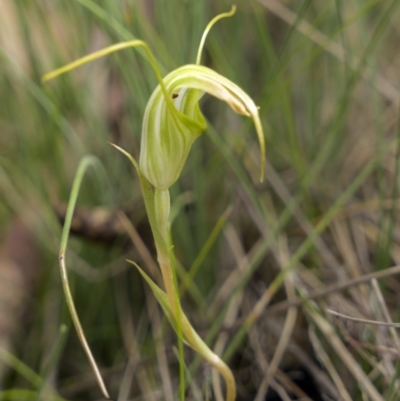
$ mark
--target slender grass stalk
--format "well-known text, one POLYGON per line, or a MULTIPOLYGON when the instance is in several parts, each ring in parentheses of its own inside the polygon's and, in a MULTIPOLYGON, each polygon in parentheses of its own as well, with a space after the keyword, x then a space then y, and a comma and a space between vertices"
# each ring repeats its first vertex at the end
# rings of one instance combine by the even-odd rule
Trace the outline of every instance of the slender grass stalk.
POLYGON ((105 398, 111 399, 107 389, 101 376, 100 371, 93 356, 87 341, 74 304, 73 297, 70 289, 67 271, 65 263, 65 257, 71 225, 77 199, 82 181, 86 172, 89 167, 99 163, 98 159, 90 155, 84 157, 80 162, 73 184, 69 201, 62 234, 59 255, 59 260, 62 283, 65 297, 71 317, 80 341, 92 368, 101 391, 105 398))
POLYGON ((43 381, 42 377, 35 372, 29 367, 24 363, 4 348, 0 348, 0 360, 5 364, 10 366, 35 387, 39 389, 42 385, 43 381))
MULTIPOLYGON (((32 400, 33 401, 37 399, 38 393, 35 391, 23 389, 15 388, 8 390, 4 391, 0 391, 0 401, 22 401, 20 400, 28 401, 32 400)), ((46 401, 65 401, 67 400, 57 395, 44 393, 42 396, 41 400, 46 401)))
POLYGON ((292 257, 287 265, 277 276, 270 285, 267 290, 247 317, 244 324, 236 334, 226 350, 224 354, 224 359, 229 360, 248 331, 253 325, 273 297, 284 282, 285 275, 292 270, 313 245, 315 238, 323 232, 334 217, 353 194, 359 188, 375 169, 377 160, 373 160, 363 169, 348 188, 341 195, 316 226, 311 234, 301 245, 292 257))
POLYGON ((232 207, 228 207, 226 211, 222 215, 217 222, 215 226, 209 236, 206 242, 196 258, 193 263, 184 279, 180 288, 180 296, 182 297, 191 284, 190 284, 193 279, 204 262, 204 261, 209 253, 211 248, 215 243, 221 231, 232 211, 232 207))
POLYGON ((43 380, 42 384, 38 392, 37 401, 41 401, 46 389, 46 385, 48 378, 57 364, 64 348, 67 337, 68 331, 68 327, 64 324, 60 326, 59 333, 54 345, 51 350, 49 358, 41 376, 43 380))
MULTIPOLYGON (((180 400, 183 401, 185 400, 185 364, 184 358, 183 339, 182 324, 181 326, 182 319, 182 315, 180 305, 180 300, 178 286, 175 258, 171 246, 170 249, 170 257, 173 276, 174 284, 174 288, 177 294, 175 308, 177 315, 177 329, 178 345, 179 367, 180 379, 179 388, 180 400)), ((170 243, 172 242, 170 237, 170 243)))
MULTIPOLYGON (((65 399, 51 392, 45 392, 45 382, 47 370, 45 370, 43 377, 38 374, 4 348, 0 348, 0 360, 11 367, 35 387, 38 390, 15 389, 17 388, 4 391, 0 391, 0 400, 39 400, 43 399, 57 401, 65 401, 65 399)), ((56 344, 56 346, 48 367, 53 368, 60 350, 59 346, 62 345, 62 341, 65 339, 66 327, 62 326, 60 330, 60 335, 56 344)))

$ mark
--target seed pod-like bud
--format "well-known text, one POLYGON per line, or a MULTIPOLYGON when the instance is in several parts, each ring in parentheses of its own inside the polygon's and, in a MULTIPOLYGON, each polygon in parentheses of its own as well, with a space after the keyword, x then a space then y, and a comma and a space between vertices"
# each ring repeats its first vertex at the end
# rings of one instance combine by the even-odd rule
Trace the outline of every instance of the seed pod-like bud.
POLYGON ((146 107, 142 130, 142 138, 139 163, 142 173, 154 187, 163 190, 168 189, 179 177, 194 141, 207 127, 206 121, 199 108, 198 102, 205 92, 225 102, 236 112, 243 115, 253 117, 262 153, 261 179, 264 171, 265 149, 263 132, 256 105, 253 101, 244 91, 231 81, 212 70, 206 67, 198 65, 186 65, 173 71, 163 79, 165 91, 159 84, 153 93, 146 107))

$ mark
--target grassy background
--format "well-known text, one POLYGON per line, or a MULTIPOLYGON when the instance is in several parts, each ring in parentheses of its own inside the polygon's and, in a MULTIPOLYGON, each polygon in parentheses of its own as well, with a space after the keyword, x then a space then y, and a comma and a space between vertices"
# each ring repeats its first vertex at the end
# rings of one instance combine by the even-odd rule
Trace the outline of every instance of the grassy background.
MULTIPOLYGON (((226 105, 206 96, 201 104, 210 127, 194 145, 180 181, 171 188, 175 253, 182 267, 181 278, 188 285, 182 302, 189 317, 204 338, 230 361, 238 381, 239 399, 262 399, 269 383, 285 397, 285 369, 307 365, 324 394, 333 399, 400 399, 396 392, 400 343, 394 329, 333 317, 326 309, 363 319, 386 321, 398 319, 398 278, 355 286, 289 310, 282 303, 280 313, 264 311, 267 304, 302 298, 319 288, 344 283, 399 264, 398 191, 398 109, 400 102, 399 1, 237 1, 236 16, 217 23, 207 39, 203 63, 240 85, 259 105, 266 136, 268 164, 265 183, 258 183, 259 151, 252 121, 234 114, 226 105), (194 271, 187 281, 184 271, 194 271)), ((150 269, 152 262, 134 247, 113 211, 126 210, 150 254, 155 255, 144 212, 138 180, 128 161, 107 144, 111 140, 138 158, 140 145, 141 123, 147 100, 156 85, 155 75, 139 50, 128 50, 98 61, 42 86, 40 79, 44 73, 106 45, 135 38, 145 39, 154 53, 164 74, 179 66, 194 62, 202 31, 213 15, 229 10, 231 2, 221 1, 3 0, 0 4, 0 224, 1 253, 0 289, 4 323, 0 353, 0 399, 56 399, 54 393, 66 399, 97 399, 101 396, 73 329, 60 335, 61 324, 71 325, 63 297, 58 268, 58 251, 61 229, 56 211, 66 204, 78 163, 85 154, 97 155, 103 167, 88 172, 78 202, 84 216, 96 225, 100 220, 91 213, 98 207, 115 223, 120 234, 111 241, 96 241, 76 236, 70 240, 67 256, 77 307, 88 338, 114 399, 175 399, 179 381, 174 336, 141 278, 125 261, 127 257, 150 269), (6 271, 18 271, 16 278, 6 271)), ((187 349, 188 399, 206 399, 212 386, 210 370, 187 349)), ((110 225, 99 231, 110 232, 110 225)))

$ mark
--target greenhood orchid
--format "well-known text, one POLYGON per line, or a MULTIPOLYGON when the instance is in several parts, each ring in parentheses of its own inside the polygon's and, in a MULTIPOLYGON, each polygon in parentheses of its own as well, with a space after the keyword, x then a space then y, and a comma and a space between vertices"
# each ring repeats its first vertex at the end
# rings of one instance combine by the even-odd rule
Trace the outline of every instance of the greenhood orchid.
MULTIPOLYGON (((227 401, 234 401, 236 394, 235 381, 232 372, 227 366, 203 341, 191 326, 180 305, 179 294, 174 275, 174 260, 169 229, 170 200, 169 189, 179 178, 193 143, 207 128, 206 120, 200 110, 199 103, 202 96, 207 93, 225 102, 237 113, 253 119, 261 150, 261 181, 263 177, 265 164, 265 148, 263 131, 257 107, 253 101, 244 91, 231 81, 209 68, 200 65, 201 54, 207 34, 211 28, 219 19, 233 15, 235 11, 235 6, 231 11, 217 16, 207 25, 200 43, 196 63, 183 66, 173 71, 163 78, 160 73, 155 59, 147 44, 139 39, 113 45, 89 55, 45 75, 42 81, 47 81, 84 64, 114 52, 131 47, 142 47, 145 51, 157 77, 158 83, 147 104, 143 121, 139 162, 125 151, 114 145, 131 160, 139 175, 146 208, 156 246, 158 259, 165 287, 165 292, 160 288, 138 267, 142 275, 149 284, 169 320, 182 339, 210 363, 224 378, 226 383, 227 401)), ((67 302, 82 344, 91 362, 104 395, 109 398, 82 331, 69 289, 64 259, 60 259, 60 265, 67 302)))
POLYGON ((166 76, 163 81, 167 94, 164 94, 160 84, 154 91, 147 105, 143 123, 142 138, 139 163, 141 171, 154 187, 163 190, 168 189, 179 177, 193 143, 207 128, 207 124, 200 110, 198 103, 205 92, 225 101, 236 113, 252 117, 255 123, 262 151, 264 153, 264 145, 262 129, 258 114, 258 110, 251 98, 238 86, 214 71, 206 67, 198 65, 186 65, 175 70, 166 76))
POLYGON ((209 23, 204 33, 199 49, 196 64, 183 66, 169 73, 166 77, 162 78, 154 57, 145 42, 138 40, 129 41, 110 46, 51 72, 43 76, 43 81, 47 81, 57 76, 103 56, 130 47, 143 46, 155 71, 159 84, 151 96, 147 104, 143 121, 139 165, 142 173, 154 187, 160 190, 166 190, 179 178, 193 143, 207 128, 207 123, 199 108, 199 101, 203 95, 207 93, 227 103, 236 113, 251 117, 254 122, 261 150, 261 179, 262 181, 265 164, 265 150, 264 137, 257 107, 251 98, 238 86, 226 78, 209 68, 199 65, 203 46, 208 33, 214 23, 220 19, 234 14, 235 7, 228 13, 220 14, 209 23))

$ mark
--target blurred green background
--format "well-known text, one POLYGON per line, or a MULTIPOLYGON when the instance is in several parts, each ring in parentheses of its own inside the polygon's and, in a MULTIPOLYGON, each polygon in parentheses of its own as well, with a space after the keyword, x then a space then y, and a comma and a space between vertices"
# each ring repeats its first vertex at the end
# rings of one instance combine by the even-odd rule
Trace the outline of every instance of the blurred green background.
MULTIPOLYGON (((258 314, 253 310, 281 269, 288 273, 274 284, 278 294, 271 302, 285 301, 293 290, 305 295, 317 287, 343 282, 399 264, 398 189, 399 138, 397 121, 400 97, 400 14, 398 1, 238 0, 236 16, 216 23, 207 39, 202 63, 235 82, 253 98, 260 109, 267 147, 266 181, 258 183, 259 150, 252 120, 233 113, 225 104, 206 96, 200 103, 210 127, 195 143, 179 181, 172 188, 174 250, 181 267, 180 278, 188 287, 182 301, 185 310, 202 337, 214 347, 222 331, 228 337, 221 343, 238 381, 238 399, 254 399, 265 376, 259 351, 269 360, 274 354, 286 314, 258 314), (249 327, 243 324, 247 316, 257 316, 249 327)), ((58 250, 66 205, 79 161, 87 154, 95 155, 102 165, 87 172, 78 200, 78 214, 66 256, 74 295, 85 332, 114 399, 175 399, 179 381, 175 336, 139 275, 124 259, 133 259, 146 268, 149 264, 116 213, 126 212, 149 254, 155 256, 136 175, 128 161, 107 143, 115 143, 138 159, 143 111, 157 81, 142 50, 128 49, 92 63, 43 85, 40 78, 51 70, 108 45, 137 38, 148 42, 164 74, 184 64, 194 63, 202 32, 213 16, 230 9, 232 2, 223 0, 0 0, 0 390, 0 399, 100 399, 100 392, 73 329, 62 335, 61 324, 71 325, 62 290, 58 267, 58 250)), ((337 336, 364 374, 383 399, 395 399, 397 340, 374 326, 337 327, 337 336), (346 338, 346 332, 355 341, 372 346, 358 349, 346 338), (395 350, 395 354, 381 354, 380 345, 395 350), (377 368, 382 359, 387 370, 377 368)), ((289 331, 288 343, 302 348, 327 381, 319 381, 320 391, 333 397, 343 390, 316 353, 316 341, 309 330, 316 333, 353 400, 370 394, 360 378, 352 379, 353 370, 313 320, 311 310, 306 308, 289 331)), ((377 289, 359 287, 326 300, 324 306, 369 319, 385 320, 376 308, 377 289)), ((186 349, 188 399, 208 399, 211 386, 210 368, 197 362, 196 355, 186 349)), ((398 282, 395 278, 382 282, 381 290, 393 320, 398 316, 398 282)), ((288 348, 280 365, 283 370, 306 363, 288 348)), ((326 312, 321 312, 327 322, 331 321, 326 312)))

